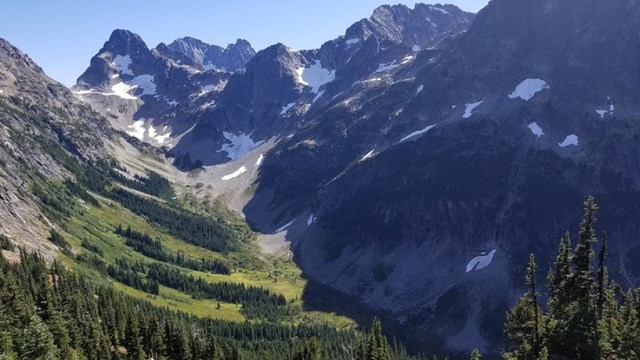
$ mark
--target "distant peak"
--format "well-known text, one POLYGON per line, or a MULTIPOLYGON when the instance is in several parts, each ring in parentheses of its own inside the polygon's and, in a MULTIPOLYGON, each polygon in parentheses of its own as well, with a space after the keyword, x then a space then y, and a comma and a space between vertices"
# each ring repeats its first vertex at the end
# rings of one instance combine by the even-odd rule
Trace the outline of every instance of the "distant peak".
POLYGON ((244 39, 238 38, 234 44, 229 44, 229 46, 228 47, 232 45, 238 46, 251 47, 251 46, 250 42, 244 39))
POLYGON ((149 50, 146 44, 141 37, 137 34, 128 30, 122 29, 117 29, 112 32, 110 37, 105 46, 108 50, 114 51, 117 54, 124 54, 137 53, 141 51, 147 51, 149 50))

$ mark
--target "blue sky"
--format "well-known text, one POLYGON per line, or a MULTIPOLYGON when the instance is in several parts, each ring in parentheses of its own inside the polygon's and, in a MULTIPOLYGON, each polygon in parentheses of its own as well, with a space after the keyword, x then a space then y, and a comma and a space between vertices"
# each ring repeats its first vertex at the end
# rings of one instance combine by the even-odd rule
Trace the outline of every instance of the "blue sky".
MULTIPOLYGON (((416 1, 352 0, 194 0, 185 1, 165 0, 111 0, 107 1, 63 0, 0 0, 0 37, 4 38, 25 52, 41 66, 49 76, 69 86, 74 84, 76 79, 88 66, 90 58, 98 51, 114 29, 121 28, 130 30, 140 34, 150 48, 161 42, 167 43, 179 37, 190 36, 198 38, 206 42, 223 46, 240 38, 246 38, 258 51, 278 41, 297 49, 317 48, 324 42, 343 34, 347 27, 363 17, 368 17, 377 6, 387 3, 402 3, 413 7, 416 1)), ((488 0, 449 0, 466 11, 476 12, 487 4, 488 0)))

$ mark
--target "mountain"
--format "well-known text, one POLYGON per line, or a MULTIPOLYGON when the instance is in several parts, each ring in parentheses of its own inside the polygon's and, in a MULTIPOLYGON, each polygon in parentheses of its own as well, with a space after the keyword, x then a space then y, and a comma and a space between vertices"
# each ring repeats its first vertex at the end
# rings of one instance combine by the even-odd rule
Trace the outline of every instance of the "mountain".
POLYGON ((67 88, 51 79, 27 56, 4 39, 0 39, 0 185, 0 216, 3 220, 0 226, 0 232, 11 237, 16 243, 30 250, 38 250, 48 258, 52 258, 54 248, 43 246, 39 240, 46 237, 44 230, 49 228, 50 222, 41 216, 37 203, 29 195, 34 179, 48 178, 61 180, 70 177, 67 160, 70 156, 85 162, 101 158, 107 143, 114 137, 107 121, 89 106, 77 100, 67 88))
POLYGON ((122 130, 131 136, 157 146, 170 146, 174 137, 184 133, 193 126, 192 113, 209 106, 217 94, 225 85, 231 74, 226 68, 235 70, 244 65, 247 59, 253 57, 254 51, 246 41, 239 40, 236 44, 219 53, 215 52, 216 47, 199 42, 198 44, 209 49, 207 61, 215 61, 217 65, 212 67, 202 63, 202 58, 194 57, 195 47, 190 50, 187 46, 193 43, 194 39, 180 39, 168 46, 162 43, 150 50, 139 35, 125 30, 115 30, 99 52, 91 60, 90 66, 79 78, 73 89, 80 99, 88 102, 110 120, 111 124, 117 129, 122 130), (186 45, 181 48, 178 44, 186 45))
POLYGON ((234 72, 244 67, 247 62, 257 53, 251 46, 249 42, 243 39, 239 39, 233 44, 229 44, 225 49, 219 46, 207 44, 197 39, 189 37, 184 37, 174 41, 166 47, 189 58, 196 64, 206 69, 216 69, 229 72, 234 72))
POLYGON ((440 42, 454 34, 466 31, 474 16, 461 10, 453 5, 429 5, 417 3, 414 8, 410 8, 405 5, 383 5, 376 9, 371 17, 360 21, 354 24, 346 31, 345 38, 350 39, 352 44, 357 40, 366 39, 371 36, 396 42, 417 49, 427 49, 435 46, 440 42))
MULTIPOLYGON (((263 252, 279 258, 291 256, 308 281, 295 292, 303 311, 326 310, 357 318, 360 303, 392 320, 391 329, 414 350, 434 349, 437 344, 445 344, 444 352, 467 352, 474 347, 494 356, 503 348, 503 315, 518 296, 528 254, 536 254, 543 277, 551 262, 558 239, 575 224, 584 198, 593 194, 601 206, 600 223, 611 239, 610 273, 620 284, 639 284, 640 272, 633 256, 640 246, 635 218, 640 202, 638 99, 640 49, 637 35, 640 5, 626 0, 494 0, 476 16, 449 5, 383 6, 316 50, 295 50, 278 43, 254 54, 243 40, 224 49, 188 37, 150 50, 138 36, 125 30, 115 31, 74 87, 75 95, 106 116, 115 128, 161 149, 156 154, 168 155, 179 171, 156 159, 155 166, 173 182, 185 204, 208 208, 216 221, 229 215, 221 209, 241 212, 243 220, 228 221, 244 231, 248 221, 263 252)), ((149 159, 124 166, 133 173, 149 159)), ((174 198, 164 191, 160 199, 171 204, 174 198)), ((222 220, 223 234, 234 234, 222 220)), ((128 160, 128 152, 119 152, 120 160, 128 160)))
MULTIPOLYGON (((201 177, 176 171, 161 150, 111 128, 108 120, 96 112, 64 86, 48 78, 36 64, 8 42, 0 38, 0 268, 0 313, 1 357, 28 358, 59 358, 90 357, 97 351, 108 357, 134 353, 170 359, 229 357, 298 359, 309 341, 323 357, 348 360, 341 346, 354 343, 362 336, 352 320, 334 314, 304 311, 301 299, 306 282, 295 265, 287 256, 265 256, 257 251, 255 235, 241 216, 226 209, 217 199, 200 199, 193 190, 202 188, 201 177), (152 336, 157 340, 142 349, 140 342, 152 336), (265 334, 241 341, 237 334, 265 334), (128 334, 145 332, 134 342, 128 334), (119 324, 114 327, 94 326, 101 323, 119 324), (288 340, 294 337, 302 340, 294 346, 288 340)), ((398 359, 411 360, 400 345, 392 351, 398 359)), ((129 42, 128 51, 136 46, 136 38, 122 33, 129 42)), ((142 46, 138 54, 146 57, 142 46)))
POLYGON ((74 87, 75 92, 109 117, 115 126, 144 141, 169 148, 179 167, 187 169, 196 164, 212 165, 227 162, 234 157, 223 151, 225 144, 252 149, 262 142, 303 125, 307 112, 322 111, 331 97, 348 92, 354 84, 366 80, 385 63, 413 56, 421 47, 436 47, 443 39, 463 31, 471 22, 473 15, 451 6, 419 6, 412 10, 404 5, 378 8, 372 17, 353 25, 343 36, 325 43, 320 49, 296 51, 279 43, 256 54, 247 41, 240 40, 224 49, 193 38, 181 38, 166 46, 162 44, 150 51, 137 35, 121 30, 115 31, 74 87), (130 92, 115 97, 121 88, 130 92), (153 78, 152 84, 143 81, 153 78))
POLYGON ((572 230, 583 199, 592 193, 602 206, 601 224, 613 240, 612 271, 621 282, 638 284, 640 273, 628 254, 639 246, 635 221, 640 185, 637 169, 638 40, 631 29, 637 28, 639 5, 626 1, 522 1, 494 0, 480 12, 467 31, 447 40, 436 49, 419 53, 415 59, 383 72, 378 86, 371 86, 325 110, 296 133, 279 143, 264 159, 255 195, 244 210, 251 222, 265 232, 286 224, 297 261, 309 276, 366 302, 370 307, 392 311, 405 325, 431 328, 453 349, 467 350, 470 342, 482 350, 495 350, 500 347, 502 318, 498 317, 512 302, 529 253, 536 253, 546 271, 557 241, 567 228, 572 230))

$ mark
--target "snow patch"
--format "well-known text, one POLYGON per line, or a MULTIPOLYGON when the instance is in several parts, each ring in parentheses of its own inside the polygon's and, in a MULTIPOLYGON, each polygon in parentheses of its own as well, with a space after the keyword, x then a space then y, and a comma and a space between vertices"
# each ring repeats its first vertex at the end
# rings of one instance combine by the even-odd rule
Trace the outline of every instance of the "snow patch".
POLYGON ((409 139, 414 137, 425 133, 432 129, 436 125, 430 125, 423 129, 416 131, 413 132, 406 136, 402 138, 399 142, 402 142, 409 139))
POLYGON ((508 97, 512 99, 520 98, 527 101, 534 97, 537 93, 543 90, 551 88, 546 84, 546 82, 540 79, 533 79, 529 78, 520 83, 515 89, 508 97))
POLYGON ((540 137, 545 134, 544 133, 540 126, 536 123, 538 122, 533 122, 528 125, 528 127, 532 133, 538 137, 540 137))
POLYGON ((308 227, 312 225, 312 224, 316 222, 316 217, 312 214, 311 214, 307 221, 307 225, 308 227))
POLYGON ((335 80, 335 70, 330 70, 323 68, 319 60, 315 60, 308 68, 302 67, 295 70, 297 74, 298 78, 298 82, 304 85, 312 87, 312 93, 318 93, 320 87, 335 80))
POLYGON ((156 137, 156 131, 155 129, 151 124, 148 129, 148 133, 149 137, 154 138, 156 137))
POLYGON ((208 93, 209 92, 213 91, 216 87, 215 85, 205 85, 202 89, 200 93, 197 96, 199 97, 204 95, 208 93))
POLYGON ((236 135, 230 132, 223 132, 223 136, 232 143, 228 144, 228 143, 223 144, 221 148, 218 152, 223 151, 227 152, 227 156, 232 160, 235 160, 259 146, 263 141, 256 142, 252 140, 250 136, 242 133, 238 135, 236 135))
POLYGON ((260 154, 260 155, 255 164, 258 167, 260 167, 264 159, 264 154, 260 154))
POLYGON ((156 136, 155 139, 159 144, 164 144, 166 140, 170 137, 171 133, 166 133, 168 134, 160 135, 156 136))
POLYGON ((131 86, 123 82, 121 82, 112 86, 112 93, 101 93, 104 95, 109 96, 113 95, 118 96, 124 99, 134 100, 138 98, 129 94, 129 91, 134 89, 136 88, 135 86, 131 86))
POLYGON ((134 123, 134 124, 128 126, 129 129, 133 129, 130 131, 126 131, 127 134, 140 140, 143 140, 145 131, 144 124, 144 120, 139 120, 135 122, 134 123))
POLYGON ((372 150, 370 151, 361 158, 360 161, 364 161, 371 158, 375 155, 374 150, 372 150))
POLYGON ((360 42, 362 40, 358 38, 352 38, 347 40, 346 39, 346 43, 349 47, 360 42))
POLYGON ((466 272, 468 273, 475 270, 476 271, 483 269, 489 266, 491 264, 494 254, 498 250, 494 249, 487 254, 475 257, 467 264, 466 268, 466 272))
POLYGON ((149 74, 145 74, 134 77, 130 82, 129 80, 129 85, 133 85, 133 86, 141 88, 144 92, 140 95, 156 95, 156 87, 155 83, 154 76, 149 74))
POLYGON ((404 57, 400 64, 403 65, 408 63, 412 61, 415 57, 411 55, 404 57))
POLYGON ((559 143, 559 146, 564 148, 565 147, 572 145, 577 146, 578 144, 578 138, 575 134, 571 134, 566 137, 563 142, 559 143))
POLYGON ((295 220, 293 220, 288 223, 277 229, 276 232, 277 233, 281 232, 285 230, 293 224, 295 220))
POLYGON ((441 13, 446 15, 450 15, 449 12, 443 9, 436 7, 432 6, 428 6, 429 8, 430 9, 441 13))
POLYGON ((418 45, 413 45, 412 50, 412 51, 417 52, 421 51, 421 47, 418 45))
POLYGON ((322 97, 325 91, 320 91, 320 93, 319 91, 313 100, 312 103, 314 103, 321 97, 322 97))
POLYGON ((113 60, 113 64, 118 71, 122 74, 129 75, 133 76, 134 74, 130 68, 132 61, 129 55, 121 56, 122 55, 117 55, 113 60))
POLYGON ((424 85, 421 85, 417 88, 416 95, 423 91, 424 87, 424 85))
POLYGON ((293 102, 288 104, 287 105, 282 107, 280 114, 280 115, 284 115, 291 109, 295 106, 295 103, 293 102))
POLYGON ((472 113, 475 108, 482 104, 483 100, 480 100, 480 101, 473 103, 466 104, 465 113, 463 114, 463 118, 468 118, 472 116, 472 113))
POLYGON ((603 117, 609 112, 606 110, 595 110, 598 115, 600 115, 601 118, 605 118, 603 117))
POLYGON ((248 170, 247 169, 245 166, 243 166, 239 168, 239 169, 232 173, 224 176, 222 178, 223 181, 227 181, 231 179, 239 176, 248 170))
POLYGON ((387 71, 395 68, 398 67, 398 66, 394 60, 393 62, 380 64, 378 68, 372 75, 379 73, 385 72, 387 71))

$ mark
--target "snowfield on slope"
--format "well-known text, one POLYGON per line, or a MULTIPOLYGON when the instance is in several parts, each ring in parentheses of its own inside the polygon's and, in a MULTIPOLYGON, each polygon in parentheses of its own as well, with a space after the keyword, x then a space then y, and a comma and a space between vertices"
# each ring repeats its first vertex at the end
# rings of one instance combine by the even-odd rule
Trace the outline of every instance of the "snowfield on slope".
POLYGON ((546 83, 546 82, 540 79, 534 79, 530 78, 521 82, 515 89, 508 97, 511 99, 515 99, 520 98, 523 100, 528 101, 536 95, 537 93, 550 88, 546 83))
POLYGON ((415 131, 406 136, 402 138, 399 142, 404 142, 404 141, 417 136, 425 133, 432 129, 436 125, 430 125, 420 130, 415 131))
POLYGON ((559 146, 564 148, 571 145, 576 146, 578 145, 578 139, 577 135, 573 134, 571 134, 566 137, 563 142, 559 143, 559 146))
POLYGON ((126 131, 127 134, 138 139, 142 141, 144 137, 145 130, 144 125, 144 120, 139 120, 130 125, 127 127, 134 130, 128 131, 126 131))
POLYGON ((149 74, 145 74, 141 75, 135 77, 129 81, 129 85, 137 88, 141 88, 144 92, 140 95, 156 95, 156 87, 155 83, 154 76, 149 74))
POLYGON ((288 228, 293 224, 295 220, 293 220, 279 228, 275 231, 275 233, 279 233, 284 231, 288 228))
POLYGON ((322 86, 335 80, 335 70, 330 70, 323 68, 319 60, 314 60, 310 67, 302 67, 295 70, 298 76, 298 82, 304 85, 312 87, 312 92, 317 94, 322 86))
POLYGON ((239 168, 239 169, 232 173, 224 176, 222 178, 223 181, 227 181, 234 178, 239 176, 248 170, 247 169, 245 166, 243 166, 239 168))
POLYGON ((295 102, 294 102, 287 104, 288 105, 282 107, 280 114, 280 115, 284 115, 291 109, 295 106, 295 102))
POLYGON ((250 136, 243 133, 236 135, 230 132, 224 131, 223 136, 232 143, 227 143, 223 144, 221 148, 218 152, 227 152, 227 156, 232 160, 236 160, 257 147, 265 141, 260 141, 256 142, 252 140, 250 136))
POLYGON ((132 62, 132 61, 129 55, 121 56, 123 55, 117 55, 113 60, 113 66, 118 70, 120 74, 130 75, 132 76, 135 74, 131 71, 130 66, 132 62))
POLYGON ((475 270, 476 271, 483 269, 489 266, 491 263, 495 253, 498 250, 494 249, 487 254, 485 254, 475 257, 467 264, 466 268, 466 272, 468 273, 475 270))
POLYGON ((482 104, 484 100, 480 100, 480 101, 474 103, 470 103, 465 105, 465 111, 463 115, 463 118, 469 118, 472 116, 473 112, 473 110, 482 104))
POLYGON ((537 123, 538 122, 533 122, 529 124, 528 127, 534 135, 536 135, 538 138, 545 134, 544 133, 542 129, 537 123))

